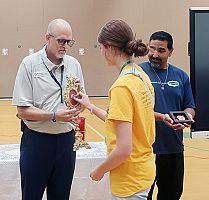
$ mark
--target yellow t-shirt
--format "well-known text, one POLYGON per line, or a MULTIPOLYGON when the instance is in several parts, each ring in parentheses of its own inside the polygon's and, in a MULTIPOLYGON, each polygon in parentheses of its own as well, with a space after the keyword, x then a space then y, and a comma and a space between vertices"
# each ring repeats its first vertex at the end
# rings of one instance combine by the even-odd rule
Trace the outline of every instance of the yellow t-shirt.
MULTIPOLYGON (((155 161, 152 147, 155 137, 155 123, 153 107, 149 92, 147 90, 146 86, 140 78, 132 74, 128 74, 117 79, 110 89, 109 92, 110 105, 107 113, 106 122, 106 128, 107 138, 106 138, 108 154, 113 150, 116 144, 116 139, 115 120, 132 122, 132 140, 133 146, 131 155, 118 167, 110 171, 110 187, 112 194, 121 197, 126 197, 149 188, 153 183, 155 175, 155 161)), ((144 73, 142 69, 137 67, 137 69, 141 72, 149 87, 154 96, 154 90, 148 76, 144 73)))

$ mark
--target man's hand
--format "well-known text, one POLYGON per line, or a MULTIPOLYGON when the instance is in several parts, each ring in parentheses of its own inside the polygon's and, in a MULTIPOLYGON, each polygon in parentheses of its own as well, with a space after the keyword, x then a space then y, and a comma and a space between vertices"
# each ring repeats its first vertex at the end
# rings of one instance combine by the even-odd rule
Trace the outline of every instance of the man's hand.
POLYGON ((55 117, 57 121, 69 122, 74 123, 75 123, 76 120, 78 120, 78 116, 80 112, 75 108, 71 109, 69 109, 57 111, 55 117))
POLYGON ((173 121, 168 114, 165 114, 164 117, 163 121, 166 125, 175 130, 183 130, 186 126, 185 125, 180 123, 174 124, 173 121))
MULTIPOLYGON (((187 113, 189 117, 192 121, 193 124, 194 122, 193 118, 192 113, 191 115, 188 111, 187 113)), ((184 126, 187 127, 191 127, 191 124, 184 123, 184 126)))

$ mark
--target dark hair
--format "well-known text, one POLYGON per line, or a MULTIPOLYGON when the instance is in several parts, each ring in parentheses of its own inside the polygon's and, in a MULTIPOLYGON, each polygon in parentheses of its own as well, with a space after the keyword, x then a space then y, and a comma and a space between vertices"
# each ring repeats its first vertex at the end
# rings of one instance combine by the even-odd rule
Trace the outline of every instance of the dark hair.
POLYGON ((146 46, 142 41, 143 40, 136 40, 130 27, 127 23, 121 20, 111 20, 101 29, 98 35, 98 42, 102 44, 106 47, 111 46, 116 48, 120 51, 125 53, 126 55, 130 56, 134 55, 134 57, 145 56, 148 52, 147 44, 146 46))
POLYGON ((150 36, 150 40, 148 41, 154 40, 167 41, 167 47, 170 51, 173 47, 173 40, 172 36, 168 33, 164 31, 159 31, 154 33, 150 36))

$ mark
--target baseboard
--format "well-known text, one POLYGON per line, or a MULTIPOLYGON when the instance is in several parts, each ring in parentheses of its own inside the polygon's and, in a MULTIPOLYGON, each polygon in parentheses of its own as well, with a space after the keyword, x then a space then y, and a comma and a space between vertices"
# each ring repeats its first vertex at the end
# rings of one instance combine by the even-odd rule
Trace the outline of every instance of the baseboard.
POLYGON ((194 131, 196 132, 191 132, 191 137, 194 138, 209 138, 209 131, 194 131))

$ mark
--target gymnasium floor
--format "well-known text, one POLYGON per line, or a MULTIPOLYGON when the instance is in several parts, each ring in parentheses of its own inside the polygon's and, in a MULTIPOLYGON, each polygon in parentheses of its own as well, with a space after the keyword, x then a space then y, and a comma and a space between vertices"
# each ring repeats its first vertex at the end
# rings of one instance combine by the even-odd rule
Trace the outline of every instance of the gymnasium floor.
MULTIPOLYGON (((181 200, 205 200, 209 199, 208 185, 209 179, 209 139, 192 139, 188 137, 190 135, 185 133, 185 137, 184 141, 185 145, 185 171, 184 192, 182 196, 181 200)), ((11 105, 11 100, 0 100, 0 144, 12 144, 19 143, 21 135, 19 124, 19 119, 15 116, 16 112, 16 108, 11 105)), ((105 130, 104 123, 91 114, 86 110, 81 115, 86 117, 86 135, 87 141, 105 141, 105 130)), ((108 103, 107 99, 103 98, 98 98, 96 99, 91 99, 92 103, 106 110, 108 103)), ((156 189, 155 194, 156 196, 156 189)))

